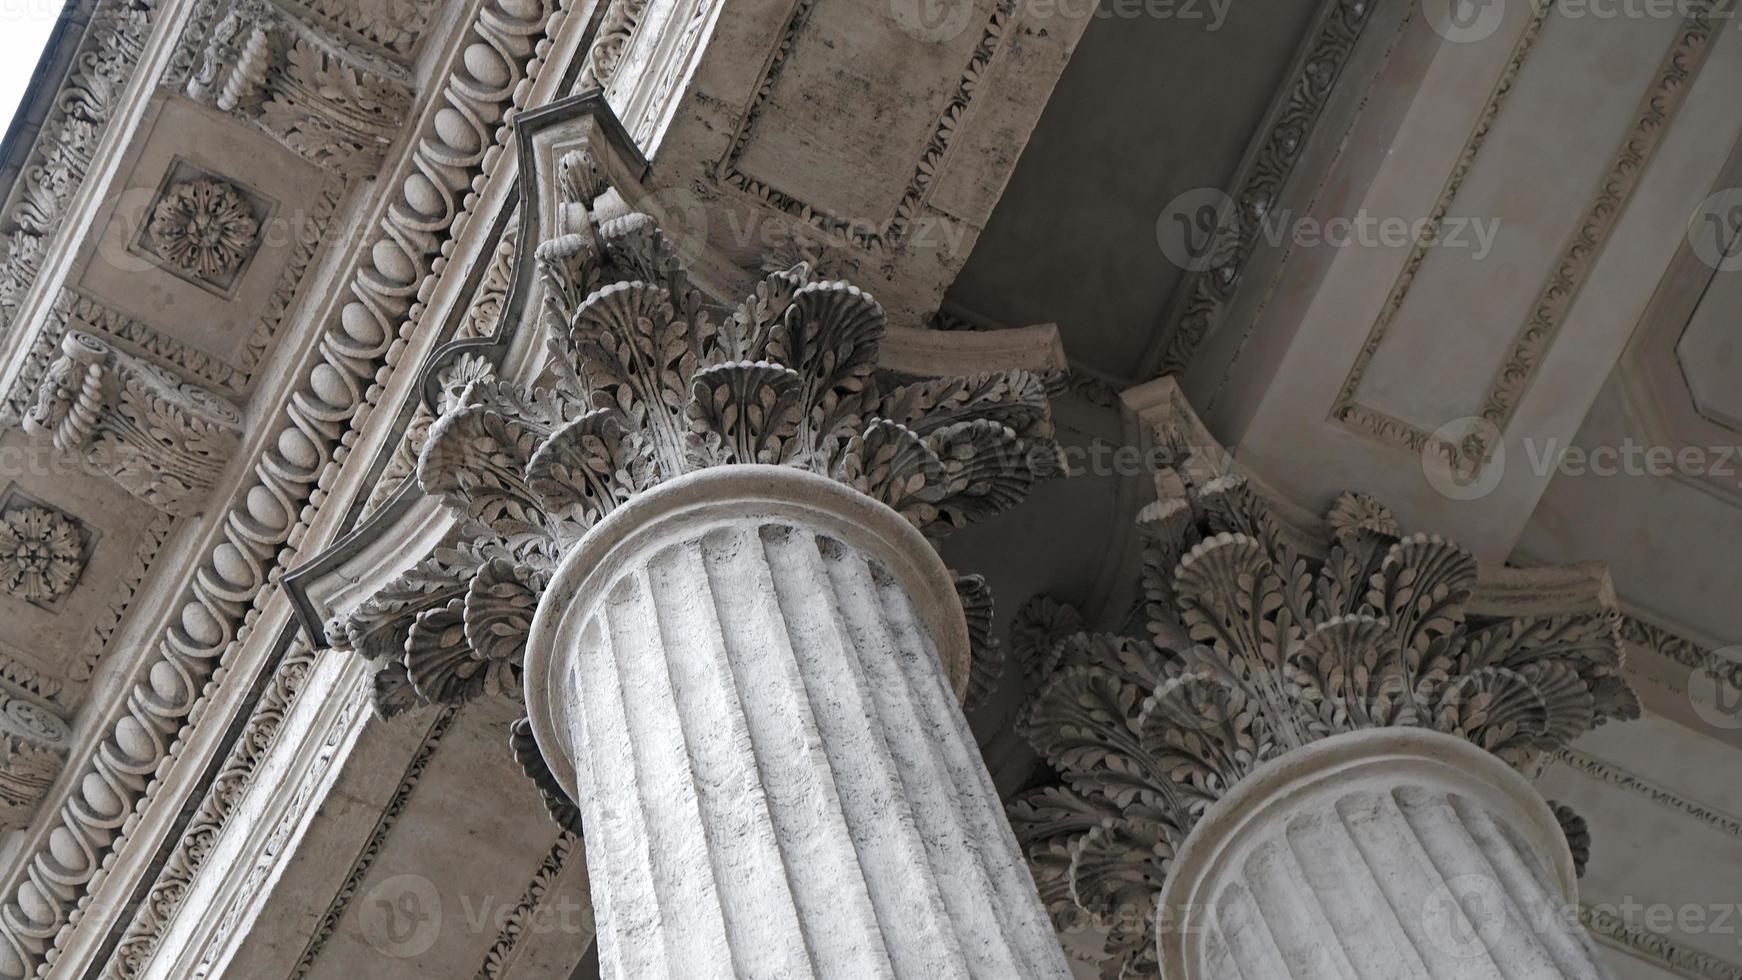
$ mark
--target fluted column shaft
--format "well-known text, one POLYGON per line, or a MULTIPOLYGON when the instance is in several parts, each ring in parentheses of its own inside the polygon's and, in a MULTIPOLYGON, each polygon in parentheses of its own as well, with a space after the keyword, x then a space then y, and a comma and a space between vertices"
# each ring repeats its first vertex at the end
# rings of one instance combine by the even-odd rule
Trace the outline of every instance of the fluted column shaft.
POLYGON ((1269 763, 1216 805, 1183 846, 1163 897, 1161 940, 1165 980, 1590 980, 1609 976, 1577 918, 1570 854, 1551 811, 1522 777, 1488 753, 1460 739, 1415 729, 1384 729, 1337 736, 1269 763))
POLYGON ((744 494, 750 474, 708 470, 654 491, 662 500, 612 515, 548 591, 529 660, 529 681, 544 686, 543 697, 528 696, 547 756, 566 756, 584 819, 604 975, 619 978, 1063 978, 1069 974, 945 671, 965 654, 953 590, 925 541, 867 498, 803 473, 746 466, 766 479, 744 494))

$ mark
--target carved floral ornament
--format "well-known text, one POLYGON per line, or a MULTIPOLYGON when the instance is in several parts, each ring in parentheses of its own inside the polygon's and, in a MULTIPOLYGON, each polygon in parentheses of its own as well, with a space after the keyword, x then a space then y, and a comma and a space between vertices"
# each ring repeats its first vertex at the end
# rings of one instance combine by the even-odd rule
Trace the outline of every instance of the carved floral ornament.
POLYGON ((201 177, 170 184, 156 203, 147 228, 148 239, 159 255, 186 273, 207 280, 219 281, 236 273, 251 255, 260 227, 247 202, 234 185, 218 179, 201 177))
MULTIPOLYGON (((1211 805, 1264 762, 1339 733, 1389 726, 1420 726, 1463 737, 1533 776, 1552 753, 1606 720, 1637 718, 1640 705, 1621 675, 1622 651, 1614 612, 1484 618, 1465 609, 1477 581, 1477 562, 1469 552, 1436 536, 1400 534, 1390 512, 1369 498, 1346 493, 1332 509, 1322 555, 1303 554, 1257 494, 1237 475, 1197 483, 1182 478, 1180 495, 1149 506, 1138 521, 1146 545, 1143 580, 1149 636, 1144 640, 1087 632, 1076 610, 1043 597, 1026 604, 1013 628, 1016 648, 1037 691, 1019 722, 1022 732, 1062 778, 1013 801, 1008 812, 1061 934, 1090 926, 1106 943, 1071 949, 1111 978, 1156 975, 1158 897, 1176 852, 1211 805)), ((1561 807, 1556 813, 1579 849, 1589 845, 1581 820, 1561 807)))
MULTIPOLYGON (((337 37, 286 8, 266 0, 229 0, 224 16, 212 27, 198 71, 186 80, 188 96, 245 120, 308 160, 350 179, 368 176, 380 164, 384 150, 398 137, 414 101, 411 79, 402 66, 378 57, 379 53, 337 37)), ((406 4, 393 0, 374 0, 368 4, 326 3, 324 13, 343 11, 367 21, 370 32, 385 36, 388 26, 381 20, 395 11, 411 13, 429 8, 429 3, 406 4)), ((428 21, 426 14, 410 24, 428 21)))
POLYGON ((55 510, 38 506, 23 506, 0 512, 0 589, 30 602, 51 602, 65 595, 75 584, 83 568, 83 543, 77 523, 55 510))
POLYGON ((212 391, 183 380, 161 367, 126 353, 96 335, 74 330, 63 336, 60 353, 44 373, 35 401, 22 422, 25 430, 46 436, 59 451, 78 455, 91 470, 105 475, 134 495, 166 513, 182 516, 197 514, 240 443, 242 420, 239 410, 212 391))
MULTIPOLYGON (((545 241, 535 253, 544 292, 539 322, 549 347, 542 383, 528 387, 497 379, 480 359, 460 359, 445 376, 447 395, 418 460, 418 483, 462 518, 458 537, 328 628, 335 645, 383 662, 376 679, 377 706, 388 715, 422 703, 461 701, 495 693, 520 698, 522 662, 534 611, 561 558, 602 518, 637 494, 695 469, 749 463, 785 465, 824 474, 881 501, 932 536, 1019 503, 1035 478, 1029 463, 1055 451, 1042 380, 1024 370, 902 384, 877 372, 878 345, 887 323, 874 298, 846 282, 816 280, 805 263, 770 274, 737 305, 723 305, 696 289, 672 244, 647 214, 589 211, 570 231, 545 241)), ((997 662, 983 580, 968 576, 957 581, 977 644, 975 686, 983 690, 997 662)), ((571 151, 559 165, 559 188, 568 203, 590 205, 605 188, 590 158, 571 151)), ((557 807, 531 739, 519 738, 515 750, 557 807)))

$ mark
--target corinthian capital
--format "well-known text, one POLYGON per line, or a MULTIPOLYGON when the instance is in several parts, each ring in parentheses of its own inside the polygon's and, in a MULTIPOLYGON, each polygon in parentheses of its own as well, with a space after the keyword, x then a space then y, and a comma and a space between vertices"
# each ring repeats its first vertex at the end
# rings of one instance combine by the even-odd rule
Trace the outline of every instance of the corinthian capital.
POLYGON ((1433 535, 1403 533, 1388 509, 1362 494, 1343 494, 1321 523, 1286 522, 1219 450, 1205 445, 1195 419, 1174 418, 1157 433, 1176 452, 1157 482, 1164 495, 1140 514, 1148 635, 1140 638, 1086 632, 1076 612, 1051 600, 1032 601, 1018 616, 1016 648, 1038 688, 1021 721, 1022 732, 1064 779, 1017 800, 1009 810, 1039 884, 1060 925, 1089 918, 1108 936, 1097 955, 1108 977, 1156 973, 1158 899, 1184 843, 1214 806, 1268 764, 1336 736, 1378 729, 1426 729, 1468 741, 1529 776, 1549 755, 1606 720, 1638 717, 1640 705, 1622 676, 1617 615, 1599 602, 1573 609, 1561 594, 1534 612, 1510 580, 1501 601, 1487 602, 1476 559, 1461 546, 1433 535))
MULTIPOLYGON (((878 372, 878 348, 887 324, 873 297, 847 282, 819 280, 804 263, 772 273, 738 302, 723 302, 696 287, 678 252, 649 215, 624 211, 594 159, 577 150, 563 157, 556 177, 565 225, 535 250, 542 295, 539 325, 548 341, 547 383, 530 386, 499 380, 483 361, 465 361, 448 374, 448 404, 430 432, 417 466, 418 483, 463 518, 464 535, 333 625, 335 642, 387 663, 378 685, 383 709, 518 690, 531 617, 557 565, 594 525, 642 492, 701 469, 768 463, 827 476, 887 505, 929 536, 940 534, 1023 500, 1032 481, 1031 456, 1055 452, 1041 379, 1023 370, 904 383, 878 372)), ((959 583, 976 610, 984 607, 983 583, 968 577, 959 583)))
POLYGON ((240 442, 242 419, 235 407, 212 392, 182 380, 162 368, 121 351, 94 335, 72 330, 63 337, 61 352, 45 373, 34 407, 23 421, 26 430, 48 436, 57 450, 81 456, 89 468, 105 475, 135 495, 170 515, 196 514, 240 442))

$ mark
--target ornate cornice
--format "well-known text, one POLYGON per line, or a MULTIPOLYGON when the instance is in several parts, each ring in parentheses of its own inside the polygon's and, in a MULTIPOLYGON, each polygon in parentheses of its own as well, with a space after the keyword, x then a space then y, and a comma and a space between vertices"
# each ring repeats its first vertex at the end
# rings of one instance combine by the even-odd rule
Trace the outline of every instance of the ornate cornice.
POLYGON ((102 980, 129 980, 140 975, 157 950, 166 931, 253 781, 259 766, 278 742, 284 722, 309 676, 316 657, 306 646, 297 645, 283 656, 218 771, 129 922, 101 974, 102 980))
MULTIPOLYGON (((1407 295, 1433 238, 1423 235, 1414 248, 1340 390, 1327 418, 1384 443, 1417 454, 1429 449, 1445 457, 1455 473, 1473 476, 1486 464, 1499 434, 1504 433, 1572 306, 1582 290, 1620 216, 1711 48, 1729 0, 1700 0, 1679 31, 1645 91, 1616 152, 1605 169, 1572 234, 1563 245, 1526 318, 1510 342, 1500 364, 1484 393, 1478 416, 1486 424, 1463 435, 1455 445, 1444 441, 1430 446, 1433 435, 1418 426, 1359 402, 1364 376, 1407 295)), ((1532 16, 1495 90, 1485 105, 1432 214, 1437 222, 1448 213, 1553 8, 1544 6, 1532 16)))
POLYGON ((1597 937, 1652 962, 1662 965, 1672 972, 1692 980, 1742 980, 1742 964, 1726 961, 1686 947, 1661 934, 1635 927, 1613 913, 1598 907, 1580 905, 1578 912, 1580 921, 1597 937))
POLYGON ((73 58, 71 68, 36 139, 35 145, 0 218, 0 336, 9 328, 36 278, 45 251, 68 217, 67 209, 89 170, 94 155, 127 82, 138 63, 160 6, 157 0, 101 0, 73 58))
POLYGON ((1206 270, 1190 272, 1180 288, 1184 301, 1171 303, 1158 333, 1162 346, 1158 374, 1169 375, 1185 371, 1211 334, 1217 330, 1257 244, 1265 216, 1276 205, 1303 152, 1336 83, 1381 0, 1326 0, 1315 24, 1304 56, 1297 62, 1294 74, 1286 81, 1278 104, 1272 109, 1254 149, 1233 182, 1234 211, 1220 217, 1218 249, 1215 263, 1206 270))
POLYGON ((565 830, 558 837, 536 871, 520 899, 504 919, 498 934, 474 976, 474 980, 505 980, 525 938, 532 930, 556 882, 579 847, 581 839, 578 833, 565 830))
MULTIPOLYGON (((418 748, 407 765, 363 846, 352 863, 350 870, 319 920, 290 975, 289 980, 304 980, 334 932, 343 913, 356 895, 442 742, 458 714, 458 707, 449 706, 437 713, 418 748)), ((214 937, 209 943, 203 963, 210 963, 220 946, 220 937, 214 937)))
POLYGON ((256 832, 260 843, 247 867, 227 868, 228 877, 238 883, 224 903, 213 903, 202 910, 206 916, 216 918, 216 925, 207 937, 200 959, 189 975, 203 980, 220 954, 224 939, 233 934, 249 909, 250 900, 264 890, 266 881, 285 856, 285 849, 303 822, 320 803, 320 786, 331 767, 342 759, 342 750, 347 734, 365 714, 363 706, 354 698, 342 702, 319 738, 304 740, 317 747, 301 769, 293 794, 270 827, 263 826, 256 832))
POLYGON ((33 825, 7 887, 12 893, 0 910, 0 978, 32 976, 45 960, 93 878, 129 830, 128 814, 160 783, 141 778, 165 766, 181 746, 177 734, 203 697, 214 672, 250 632, 251 609, 275 591, 265 589, 285 547, 294 544, 321 497, 315 488, 325 470, 344 461, 349 433, 380 394, 376 372, 391 372, 421 325, 420 285, 438 266, 444 242, 464 231, 476 179, 493 169, 509 133, 502 124, 509 109, 532 89, 520 83, 538 74, 544 58, 534 47, 567 18, 557 0, 488 0, 458 42, 393 181, 399 185, 373 247, 362 251, 364 265, 354 273, 311 355, 313 360, 291 393, 229 511, 218 520, 219 540, 203 561, 160 643, 148 654, 116 725, 89 756, 73 761, 82 772, 64 783, 71 794, 48 820, 33 825))
POLYGON ((1571 748, 1563 748, 1555 753, 1555 760, 1591 779, 1643 797, 1657 805, 1698 821, 1719 833, 1742 840, 1742 818, 1689 798, 1620 767, 1571 748))

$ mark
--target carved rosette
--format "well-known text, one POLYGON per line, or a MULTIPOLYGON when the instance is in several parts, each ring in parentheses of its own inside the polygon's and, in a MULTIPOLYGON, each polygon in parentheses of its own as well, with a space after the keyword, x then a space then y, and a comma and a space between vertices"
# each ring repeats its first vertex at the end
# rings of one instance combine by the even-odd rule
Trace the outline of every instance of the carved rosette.
POLYGON ((1075 950, 1112 978, 1156 973, 1158 898, 1182 847, 1217 803, 1268 763, 1337 735, 1396 727, 1427 729, 1463 739, 1531 776, 1551 753, 1606 720, 1636 718, 1640 705, 1620 674, 1622 657, 1614 612, 1488 617, 1467 610, 1479 571, 1471 553, 1436 536, 1400 534, 1390 512, 1365 496, 1345 495, 1333 508, 1321 540, 1302 541, 1239 476, 1196 481, 1179 473, 1178 495, 1151 505, 1139 516, 1146 547, 1143 583, 1149 626, 1145 639, 1085 632, 1075 611, 1049 600, 1032 601, 1014 629, 1019 651, 1038 690, 1020 723, 1023 733, 1063 779, 1014 801, 1009 814, 1061 931, 1089 924, 1106 942, 1075 950))
POLYGON ((242 423, 239 411, 227 401, 148 362, 125 353, 92 334, 70 330, 63 339, 61 353, 46 372, 32 410, 22 423, 27 431, 48 435, 57 450, 80 455, 88 466, 164 512, 175 515, 198 514, 214 484, 239 447, 242 423))
POLYGON ((260 227, 249 206, 233 184, 220 180, 202 177, 169 185, 154 208, 146 232, 148 240, 162 257, 186 273, 210 281, 219 281, 236 273, 251 254, 260 227))
POLYGON ((70 591, 84 568, 84 547, 78 525, 60 512, 41 506, 24 506, 0 512, 0 589, 31 602, 53 602, 70 591))

